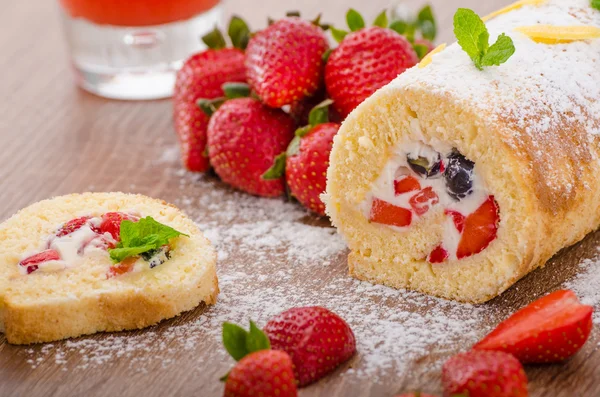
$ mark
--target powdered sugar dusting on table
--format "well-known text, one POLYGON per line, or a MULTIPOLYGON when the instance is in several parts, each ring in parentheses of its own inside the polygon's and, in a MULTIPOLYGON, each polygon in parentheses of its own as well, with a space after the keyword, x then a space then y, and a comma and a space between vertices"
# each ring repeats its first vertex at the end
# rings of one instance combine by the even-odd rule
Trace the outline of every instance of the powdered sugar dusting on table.
MULTIPOLYGON (((316 305, 328 307, 346 320, 356 334, 358 353, 351 367, 342 372, 342 376, 351 376, 366 380, 387 379, 390 374, 400 375, 428 355, 427 365, 421 371, 438 371, 444 360, 457 350, 467 349, 490 329, 484 323, 494 324, 507 316, 492 305, 474 306, 447 301, 408 291, 400 291, 355 280, 347 276, 345 245, 334 229, 310 216, 297 205, 280 200, 261 199, 219 188, 208 178, 177 172, 170 177, 181 177, 180 187, 183 192, 196 188, 205 193, 198 197, 184 196, 174 202, 198 223, 219 251, 219 282, 221 290, 217 304, 198 314, 192 313, 176 325, 167 325, 133 332, 97 335, 25 349, 26 359, 33 369, 49 361, 72 372, 125 362, 133 371, 146 372, 156 368, 177 365, 183 354, 186 360, 192 359, 196 365, 186 365, 186 370, 206 370, 206 363, 219 366, 223 374, 234 364, 221 347, 198 351, 199 342, 208 339, 219 347, 222 322, 229 321, 245 325, 250 318, 262 326, 272 316, 290 307, 316 305), (310 274, 324 274, 316 271, 322 266, 332 270, 323 278, 316 279, 310 274), (273 273, 274 264, 281 266, 273 273)), ((570 283, 585 302, 600 306, 600 294, 586 283, 600 273, 600 260, 582 263, 584 274, 570 283)), ((419 373, 410 373, 418 379, 419 373)))

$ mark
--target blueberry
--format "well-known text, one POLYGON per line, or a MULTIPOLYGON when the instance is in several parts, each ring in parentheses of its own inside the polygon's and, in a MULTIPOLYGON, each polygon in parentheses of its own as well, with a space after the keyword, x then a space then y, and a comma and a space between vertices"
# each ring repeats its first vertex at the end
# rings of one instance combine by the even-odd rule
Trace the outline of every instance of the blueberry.
POLYGON ((412 154, 407 154, 407 160, 408 164, 411 169, 420 176, 424 178, 431 178, 439 176, 441 167, 441 157, 438 153, 438 157, 436 161, 432 162, 427 158, 418 156, 420 157, 413 158, 412 154))
POLYGON ((166 260, 170 259, 171 254, 170 253, 170 246, 163 246, 163 247, 146 252, 141 254, 142 258, 148 262, 150 268, 153 268, 164 263, 166 260))
POLYGON ((463 156, 462 154, 455 150, 448 156, 448 157, 444 175, 447 191, 450 196, 456 200, 459 201, 469 195, 473 192, 473 173, 474 163, 463 156))

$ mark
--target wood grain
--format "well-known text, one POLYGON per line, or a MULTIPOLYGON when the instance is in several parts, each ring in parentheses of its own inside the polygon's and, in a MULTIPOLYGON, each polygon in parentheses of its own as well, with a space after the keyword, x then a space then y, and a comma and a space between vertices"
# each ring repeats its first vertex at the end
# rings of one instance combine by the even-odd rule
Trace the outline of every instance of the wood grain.
MULTIPOLYGON (((137 192, 175 202, 183 196, 199 197, 216 189, 227 195, 233 193, 213 178, 203 176, 203 183, 180 185, 180 179, 165 170, 179 168, 177 161, 155 163, 165 149, 176 143, 172 128, 170 101, 132 102, 107 101, 77 89, 72 80, 55 4, 51 1, 38 1, 33 10, 31 2, 2 0, 0 47, 3 52, 0 62, 0 135, 3 149, 0 153, 0 220, 5 219, 22 207, 50 196, 88 190, 137 192)), ((176 365, 164 366, 161 362, 161 346, 152 347, 146 354, 157 356, 156 363, 146 365, 145 371, 136 371, 130 360, 116 359, 100 367, 78 368, 83 358, 75 352, 65 357, 67 364, 59 365, 51 358, 42 362, 34 369, 26 361, 28 348, 8 345, 0 336, 0 396, 216 396, 222 394, 222 386, 215 380, 231 366, 231 361, 210 360, 221 347, 210 337, 196 347, 178 354, 176 365)), ((532 396, 600 396, 600 333, 597 326, 590 341, 576 357, 562 365, 527 367, 532 396)), ((594 255, 600 242, 600 232, 589 236, 581 243, 560 253, 544 268, 532 273, 502 296, 487 304, 495 310, 496 316, 479 325, 482 330, 542 294, 558 288, 561 283, 575 275, 579 261, 594 255)), ((440 394, 439 370, 429 370, 433 358, 425 355, 400 374, 391 373, 382 379, 367 381, 348 375, 334 375, 300 392, 303 397, 365 396, 391 396, 398 392, 417 388, 440 394)), ((300 9, 308 15, 315 15, 323 7, 325 20, 341 24, 344 10, 350 6, 362 10, 371 19, 388 4, 388 0, 373 0, 366 3, 356 0, 258 1, 232 0, 225 3, 228 11, 246 15, 254 27, 262 26, 267 15, 279 16, 287 9, 300 9)), ((432 0, 441 25, 441 41, 451 40, 451 19, 456 8, 463 5, 484 14, 510 1, 506 0, 432 0)), ((340 255, 327 269, 298 276, 326 283, 330 276, 346 274, 345 255, 340 255)), ((166 321, 150 330, 135 331, 128 335, 142 335, 146 332, 160 333, 179 324, 185 324, 207 312, 204 307, 175 319, 166 321)), ((468 347, 466 341, 447 347, 446 355, 468 347)), ((221 273, 227 272, 228 264, 245 258, 230 257, 221 264, 221 273)), ((200 217, 209 210, 198 207, 196 215, 200 217)), ((339 371, 343 371, 360 360, 360 356, 339 371)), ((406 1, 411 6, 418 1, 406 1)), ((274 286, 278 280, 268 280, 274 286)), ((43 346, 33 346, 35 352, 43 346)), ((98 334, 95 339, 107 338, 98 334)))

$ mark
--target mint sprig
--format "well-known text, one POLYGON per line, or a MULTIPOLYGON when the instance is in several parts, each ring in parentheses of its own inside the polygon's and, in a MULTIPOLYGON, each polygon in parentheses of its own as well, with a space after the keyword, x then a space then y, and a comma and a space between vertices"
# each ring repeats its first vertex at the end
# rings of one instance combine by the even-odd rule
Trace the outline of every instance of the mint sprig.
POLYGON ((153 219, 152 217, 141 218, 137 223, 127 220, 122 221, 120 227, 120 242, 113 248, 108 250, 111 260, 116 263, 122 262, 126 258, 138 256, 144 253, 158 249, 165 245, 169 245, 169 240, 179 236, 189 236, 178 231, 153 219))
POLYGON ((600 0, 591 0, 591 6, 596 9, 599 10, 600 10, 600 0))
POLYGON ((506 62, 515 53, 515 48, 512 39, 504 34, 500 35, 496 43, 490 46, 489 41, 489 33, 485 24, 475 12, 469 9, 459 8, 454 17, 454 32, 459 44, 462 48, 470 57, 473 61, 476 67, 481 71, 486 66, 498 66, 506 62))

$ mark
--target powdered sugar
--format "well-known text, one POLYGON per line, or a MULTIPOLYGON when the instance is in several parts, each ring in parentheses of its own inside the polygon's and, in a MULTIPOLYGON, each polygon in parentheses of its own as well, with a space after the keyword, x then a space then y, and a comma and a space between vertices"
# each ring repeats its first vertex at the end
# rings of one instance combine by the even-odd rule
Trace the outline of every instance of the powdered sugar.
MULTIPOLYGON (((565 288, 572 289, 580 298, 583 303, 594 306, 596 308, 594 316, 594 324, 600 324, 600 310, 597 309, 600 305, 600 254, 592 259, 584 259, 579 266, 583 271, 575 277, 575 278, 564 285, 565 288)), ((598 247, 598 251, 600 251, 600 247, 598 247)))
MULTIPOLYGON (((371 381, 386 381, 405 374, 408 367, 415 386, 423 383, 420 375, 436 373, 445 359, 456 351, 468 348, 508 314, 500 305, 467 305, 438 299, 414 292, 400 291, 355 280, 347 276, 345 248, 340 238, 326 221, 318 221, 295 204, 279 200, 260 199, 219 187, 216 181, 184 173, 179 184, 187 194, 174 202, 200 224, 219 251, 219 278, 221 293, 215 306, 185 314, 183 319, 167 321, 157 327, 133 332, 96 335, 27 349, 25 360, 34 368, 47 363, 73 371, 124 364, 142 373, 175 365, 184 366, 186 371, 204 372, 215 366, 218 374, 225 373, 233 365, 220 343, 222 322, 229 321, 246 325, 250 317, 261 326, 273 315, 291 307, 322 304, 345 318, 355 332, 359 354, 340 375, 371 381), (197 190, 203 193, 197 197, 191 195, 197 190)), ((570 283, 585 301, 600 306, 600 295, 592 286, 600 271, 600 261, 583 263, 586 273, 570 283)), ((213 388, 217 395, 220 387, 215 377, 213 388)), ((170 177, 176 177, 180 173, 170 170, 170 177)))

